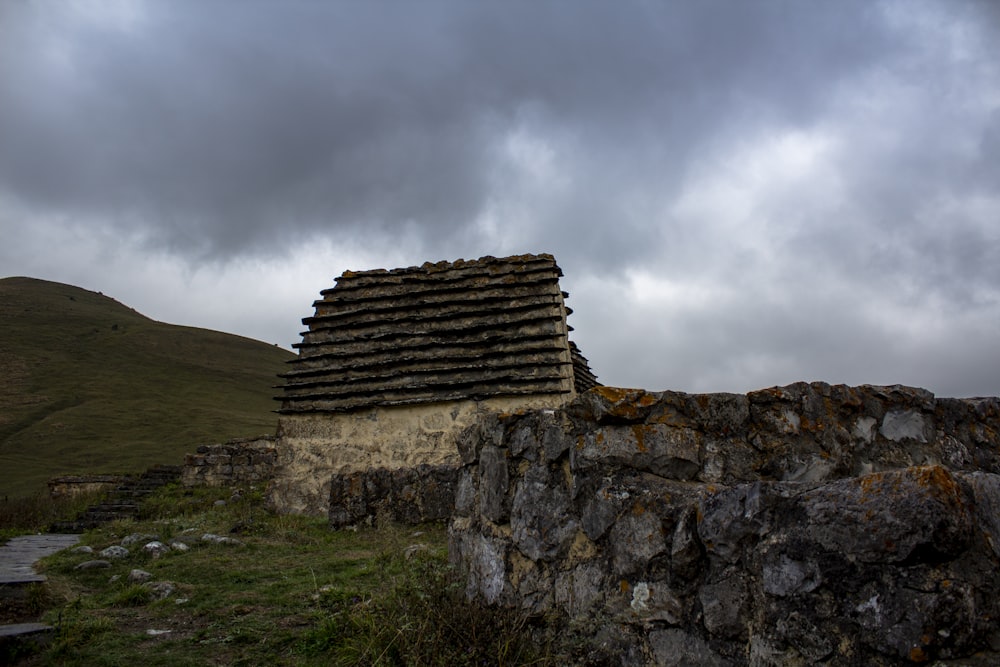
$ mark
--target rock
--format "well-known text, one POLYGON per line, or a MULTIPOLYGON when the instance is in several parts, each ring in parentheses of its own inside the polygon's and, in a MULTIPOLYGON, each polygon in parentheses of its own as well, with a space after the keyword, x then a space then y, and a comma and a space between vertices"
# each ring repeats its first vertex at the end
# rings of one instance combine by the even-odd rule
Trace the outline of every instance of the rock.
POLYGON ((170 549, 180 552, 186 552, 190 550, 190 546, 186 543, 180 540, 174 539, 168 543, 170 549))
POLYGON ((123 559, 128 557, 130 553, 129 550, 121 546, 116 545, 112 545, 100 551, 98 555, 107 559, 123 559))
POLYGON ((155 558, 158 558, 171 550, 171 547, 159 541, 152 541, 143 546, 143 551, 155 558))
POLYGON ((217 544, 222 544, 234 546, 239 546, 243 544, 240 540, 226 536, 221 536, 209 533, 207 533, 201 536, 202 541, 217 544))
POLYGON ((606 593, 604 583, 604 574, 601 567, 596 563, 590 562, 582 564, 570 571, 560 573, 555 582, 554 593, 556 603, 566 608, 574 615, 583 615, 605 599, 606 593))
POLYGON ((564 487, 552 481, 545 465, 540 464, 530 467, 517 486, 513 497, 511 514, 512 540, 519 550, 531 560, 550 560, 566 552, 575 534, 579 524, 570 511, 570 498, 564 487))
POLYGON ((744 631, 749 599, 748 584, 744 575, 737 570, 718 582, 705 584, 699 589, 698 598, 702 611, 702 621, 705 628, 710 634, 728 638, 736 637, 744 631))
POLYGON ((479 503, 480 511, 484 517, 495 523, 504 523, 510 511, 507 505, 508 478, 507 461, 507 450, 492 446, 486 446, 481 449, 479 464, 479 503))
POLYGON ((76 547, 71 550, 71 553, 82 554, 93 554, 93 548, 89 546, 85 545, 81 545, 76 547))
POLYGON ((120 543, 122 547, 128 547, 134 544, 151 541, 158 540, 160 536, 152 534, 146 534, 134 533, 136 534, 131 534, 122 539, 120 543))
POLYGON ((642 504, 637 503, 619 519, 609 533, 609 550, 611 557, 611 570, 614 577, 625 578, 641 574, 651 559, 668 551, 663 527, 663 523, 659 516, 642 504))
POLYGON ((700 469, 700 456, 701 438, 697 432, 691 429, 675 427, 663 424, 622 426, 612 425, 602 427, 583 437, 582 446, 575 449, 574 468, 580 471, 597 464, 604 465, 625 466, 641 471, 647 471, 664 478, 686 480, 695 478, 700 469))
POLYGON ((413 544, 406 547, 403 552, 404 556, 407 560, 411 559, 416 553, 425 552, 429 552, 429 547, 425 544, 420 543, 416 544, 413 544))
POLYGON ((810 559, 796 560, 789 557, 784 553, 778 553, 778 549, 771 549, 765 557, 762 572, 762 581, 764 593, 783 597, 808 593, 814 590, 822 584, 822 577, 817 563, 810 559))
POLYGON ((141 584, 151 592, 154 601, 157 601, 165 599, 174 593, 175 587, 171 582, 150 582, 152 581, 141 584))
POLYGON ((76 565, 74 569, 79 570, 102 569, 111 568, 111 563, 106 560, 88 560, 76 565))
POLYGON ((670 628, 663 630, 655 630, 649 633, 648 639, 655 665, 662 667, 721 667, 726 663, 711 648, 705 641, 680 629, 670 628))
POLYGON ((128 581, 134 583, 143 583, 152 579, 153 575, 146 571, 139 569, 132 569, 128 576, 128 581))

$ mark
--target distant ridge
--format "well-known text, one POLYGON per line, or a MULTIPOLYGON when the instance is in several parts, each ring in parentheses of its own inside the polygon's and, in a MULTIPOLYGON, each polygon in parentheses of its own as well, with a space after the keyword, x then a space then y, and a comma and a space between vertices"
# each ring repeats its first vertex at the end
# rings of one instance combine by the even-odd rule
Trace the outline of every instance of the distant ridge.
POLYGON ((158 463, 179 463, 183 455, 201 444, 273 432, 276 424, 271 389, 293 353, 275 346, 231 334, 157 322, 105 295, 69 285, 26 277, 0 278, 0 496, 16 497, 45 491, 45 480, 60 474, 139 471, 158 463))

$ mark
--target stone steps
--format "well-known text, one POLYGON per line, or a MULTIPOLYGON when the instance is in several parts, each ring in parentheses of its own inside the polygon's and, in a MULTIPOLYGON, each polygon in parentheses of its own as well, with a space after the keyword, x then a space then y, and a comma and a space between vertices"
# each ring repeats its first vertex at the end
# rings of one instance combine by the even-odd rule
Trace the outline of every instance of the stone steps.
POLYGON ((22 656, 33 653, 50 642, 54 635, 54 627, 39 623, 20 623, 16 624, 0 625, 0 664, 14 664, 22 656))
POLYGON ((35 622, 23 608, 24 602, 30 594, 30 587, 45 584, 45 577, 36 573, 33 566, 37 560, 74 545, 79 539, 77 535, 56 534, 17 536, 0 547, 0 607, 3 611, 3 620, 15 620, 20 622, 0 625, 0 664, 13 664, 17 659, 33 652, 51 640, 55 630, 50 626, 35 622))
POLYGON ((161 465, 151 467, 137 478, 129 478, 108 495, 103 501, 90 507, 72 520, 55 522, 50 528, 50 532, 75 533, 83 532, 109 522, 121 519, 134 519, 139 515, 141 500, 166 484, 177 482, 180 479, 183 467, 178 465, 161 465))

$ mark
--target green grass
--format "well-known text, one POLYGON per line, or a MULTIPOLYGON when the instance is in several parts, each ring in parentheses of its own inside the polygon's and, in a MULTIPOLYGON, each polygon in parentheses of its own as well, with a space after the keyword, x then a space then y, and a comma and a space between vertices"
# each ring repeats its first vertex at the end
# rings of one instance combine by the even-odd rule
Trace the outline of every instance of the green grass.
POLYGON ((97 551, 133 533, 157 534, 162 540, 184 538, 191 548, 153 558, 133 544, 129 557, 107 569, 77 570, 76 565, 98 556, 64 551, 41 562, 50 587, 42 620, 59 628, 52 644, 24 664, 35 665, 367 665, 490 665, 559 664, 546 653, 546 644, 533 641, 533 628, 515 611, 482 607, 465 601, 463 586, 447 564, 446 531, 440 524, 420 527, 386 525, 354 531, 331 531, 321 519, 274 515, 264 511, 259 492, 244 493, 243 499, 218 508, 213 501, 229 496, 224 490, 168 488, 146 507, 147 517, 136 522, 122 522, 85 534, 82 541, 97 551), (155 581, 173 583, 174 593, 159 601, 144 587, 128 581, 128 573, 136 567, 152 573, 155 581), (207 543, 199 538, 206 532, 240 539, 240 545, 207 543))
POLYGON ((224 333, 160 323, 146 317, 108 297, 68 285, 26 278, 0 279, 0 500, 43 493, 45 480, 57 475, 111 472, 138 472, 156 463, 180 463, 184 454, 203 444, 275 432, 275 385, 292 353, 272 345, 224 333))

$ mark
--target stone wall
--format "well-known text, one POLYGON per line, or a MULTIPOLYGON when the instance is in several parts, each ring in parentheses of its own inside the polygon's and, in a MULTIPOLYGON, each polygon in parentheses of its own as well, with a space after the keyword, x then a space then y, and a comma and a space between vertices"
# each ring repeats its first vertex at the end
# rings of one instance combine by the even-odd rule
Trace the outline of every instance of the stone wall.
POLYGON ((927 391, 902 387, 851 387, 802 383, 740 395, 705 395, 598 388, 581 395, 564 409, 488 416, 465 431, 459 441, 462 462, 450 535, 450 557, 467 572, 467 594, 492 604, 516 605, 533 614, 563 612, 571 628, 586 627, 576 661, 621 664, 885 665, 974 656, 989 661, 1000 643, 1000 399, 937 399, 927 391))
POLYGON ((420 465, 414 468, 390 469, 380 468, 333 476, 331 480, 329 518, 331 527, 335 529, 362 523, 372 523, 377 520, 413 524, 429 522, 443 522, 450 519, 453 511, 458 468, 451 465, 420 465))
POLYGON ((92 475, 67 475, 53 478, 47 481, 50 497, 55 498, 71 498, 81 495, 112 491, 130 477, 124 475, 100 474, 92 475))
POLYGON ((194 454, 186 455, 180 483, 186 486, 237 486, 267 483, 273 477, 277 456, 275 436, 262 436, 255 438, 229 440, 225 443, 199 446, 194 454))
POLYGON ((348 413, 284 415, 279 419, 276 469, 267 496, 269 506, 277 512, 324 516, 330 511, 330 477, 381 468, 392 470, 415 468, 420 465, 457 466, 459 461, 456 439, 462 430, 486 414, 520 407, 529 408, 556 407, 565 404, 568 395, 553 394, 533 397, 496 397, 479 401, 469 400, 403 406, 375 407, 348 413))

